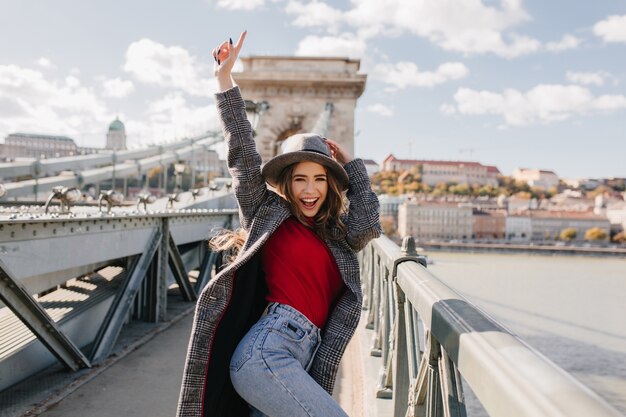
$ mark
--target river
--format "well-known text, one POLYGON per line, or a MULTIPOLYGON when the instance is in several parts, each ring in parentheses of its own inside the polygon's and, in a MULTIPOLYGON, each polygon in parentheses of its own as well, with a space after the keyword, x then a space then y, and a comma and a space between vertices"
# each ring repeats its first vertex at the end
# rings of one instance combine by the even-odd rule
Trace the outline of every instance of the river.
POLYGON ((620 411, 626 415, 626 259, 512 254, 496 254, 431 252, 425 252, 435 263, 428 268, 442 280, 489 314, 536 349, 597 393, 620 411))

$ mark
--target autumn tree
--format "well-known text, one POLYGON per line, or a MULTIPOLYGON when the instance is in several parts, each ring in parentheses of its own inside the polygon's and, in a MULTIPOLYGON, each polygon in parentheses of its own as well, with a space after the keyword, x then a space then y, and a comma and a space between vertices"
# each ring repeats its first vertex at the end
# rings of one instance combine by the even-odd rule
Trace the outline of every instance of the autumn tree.
POLYGON ((560 240, 568 242, 572 240, 576 239, 577 233, 577 229, 573 228, 567 228, 563 230, 562 230, 559 236, 560 240))
POLYGON ((608 235, 607 234, 604 230, 598 227, 588 229, 585 233, 585 237, 584 235, 585 240, 592 241, 599 241, 606 240, 608 235))

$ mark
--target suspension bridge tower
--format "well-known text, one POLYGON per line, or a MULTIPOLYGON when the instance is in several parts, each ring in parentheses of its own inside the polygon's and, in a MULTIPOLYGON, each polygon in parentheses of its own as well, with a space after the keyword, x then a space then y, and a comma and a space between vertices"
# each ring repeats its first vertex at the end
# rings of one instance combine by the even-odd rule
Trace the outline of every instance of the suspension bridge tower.
POLYGON ((365 89, 366 75, 358 73, 361 61, 345 58, 252 56, 241 58, 243 63, 243 71, 233 75, 242 92, 244 99, 259 102, 266 101, 269 107, 260 119, 256 129, 257 147, 264 162, 279 153, 281 142, 292 134, 315 131, 342 144, 350 153, 354 155, 354 112, 357 100, 365 89))

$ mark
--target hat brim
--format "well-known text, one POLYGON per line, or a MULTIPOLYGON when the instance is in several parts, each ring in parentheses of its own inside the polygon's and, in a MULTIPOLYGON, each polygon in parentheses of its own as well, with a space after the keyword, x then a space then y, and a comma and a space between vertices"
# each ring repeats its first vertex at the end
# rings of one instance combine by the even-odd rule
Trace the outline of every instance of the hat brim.
POLYGON ((337 181, 340 187, 343 191, 348 189, 349 179, 346 171, 338 162, 333 159, 319 153, 307 151, 295 151, 279 155, 273 158, 263 165, 261 172, 266 182, 273 187, 277 186, 278 180, 283 170, 290 165, 301 162, 309 161, 318 163, 328 168, 329 172, 337 181))

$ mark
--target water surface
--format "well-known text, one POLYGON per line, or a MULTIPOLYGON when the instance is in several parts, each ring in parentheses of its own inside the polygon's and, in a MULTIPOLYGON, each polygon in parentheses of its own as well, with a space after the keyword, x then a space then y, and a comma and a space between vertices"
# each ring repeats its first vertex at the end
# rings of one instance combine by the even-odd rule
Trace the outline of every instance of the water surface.
POLYGON ((428 256, 436 262, 428 268, 445 282, 553 361, 593 390, 626 415, 626 259, 512 254, 484 254, 428 252, 428 256))

